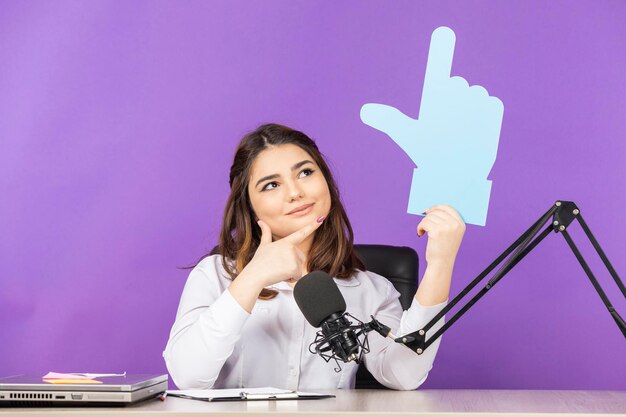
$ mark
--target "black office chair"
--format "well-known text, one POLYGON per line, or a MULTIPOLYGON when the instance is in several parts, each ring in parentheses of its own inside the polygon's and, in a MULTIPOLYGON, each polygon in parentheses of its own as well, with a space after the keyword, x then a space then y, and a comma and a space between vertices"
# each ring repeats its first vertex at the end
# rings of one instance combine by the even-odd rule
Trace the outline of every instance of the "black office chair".
MULTIPOLYGON (((400 294, 400 302, 404 310, 409 309, 418 286, 418 277, 419 259, 417 253, 412 248, 381 245, 376 245, 356 244, 355 250, 365 265, 366 269, 385 277, 391 282, 400 294)), ((362 363, 359 367, 356 378, 356 388, 361 389, 386 388, 376 380, 362 363)))

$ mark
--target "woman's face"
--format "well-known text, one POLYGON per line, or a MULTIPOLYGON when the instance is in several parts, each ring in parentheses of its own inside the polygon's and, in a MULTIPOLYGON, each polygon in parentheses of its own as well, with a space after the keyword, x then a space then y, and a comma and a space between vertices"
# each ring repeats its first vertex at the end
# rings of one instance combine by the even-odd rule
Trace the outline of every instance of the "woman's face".
POLYGON ((318 166, 310 155, 300 147, 290 144, 269 147, 264 150, 257 156, 251 168, 251 174, 248 191, 252 207, 258 219, 262 220, 270 226, 274 239, 280 239, 296 231, 320 217, 328 214, 330 210, 331 200, 327 182, 318 166))

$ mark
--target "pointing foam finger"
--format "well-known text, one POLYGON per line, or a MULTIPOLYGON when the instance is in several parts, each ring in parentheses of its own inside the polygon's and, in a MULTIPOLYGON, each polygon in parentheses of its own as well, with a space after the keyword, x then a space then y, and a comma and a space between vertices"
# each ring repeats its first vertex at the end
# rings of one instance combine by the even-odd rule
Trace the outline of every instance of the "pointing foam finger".
POLYGON ((449 27, 439 27, 433 31, 429 48, 427 64, 426 68, 425 85, 429 86, 432 83, 438 83, 446 80, 450 78, 456 38, 454 32, 449 27))

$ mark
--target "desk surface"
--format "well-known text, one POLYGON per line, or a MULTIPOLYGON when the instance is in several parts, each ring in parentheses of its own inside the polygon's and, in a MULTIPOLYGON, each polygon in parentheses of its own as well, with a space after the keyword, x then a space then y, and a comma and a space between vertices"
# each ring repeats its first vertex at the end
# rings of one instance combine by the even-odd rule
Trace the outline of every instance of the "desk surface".
POLYGON ((589 415, 626 416, 626 392, 618 391, 540 391, 518 390, 421 390, 404 392, 387 390, 340 390, 332 392, 337 398, 314 400, 258 401, 213 403, 169 397, 165 401, 153 400, 133 406, 122 408, 0 408, 0 415, 34 416, 69 415, 94 416, 139 414, 143 417, 160 416, 188 416, 203 414, 230 416, 238 415, 267 417, 269 413, 287 416, 326 417, 333 416, 350 417, 402 415, 426 416, 431 415, 438 417, 468 415, 492 416, 505 414, 509 417, 517 416, 559 413, 559 417, 570 415, 579 417, 589 415))

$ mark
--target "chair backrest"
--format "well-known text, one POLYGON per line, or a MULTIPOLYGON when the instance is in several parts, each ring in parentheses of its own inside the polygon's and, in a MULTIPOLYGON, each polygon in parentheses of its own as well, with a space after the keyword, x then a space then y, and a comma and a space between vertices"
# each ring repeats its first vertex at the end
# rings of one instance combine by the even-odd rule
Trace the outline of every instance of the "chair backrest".
MULTIPOLYGON (((355 250, 365 265, 366 269, 383 276, 389 280, 400 294, 400 302, 404 310, 409 309, 418 286, 419 257, 413 248, 381 245, 356 244, 355 250)), ((356 388, 361 389, 384 388, 367 370, 364 365, 361 365, 357 373, 356 382, 356 388)))

